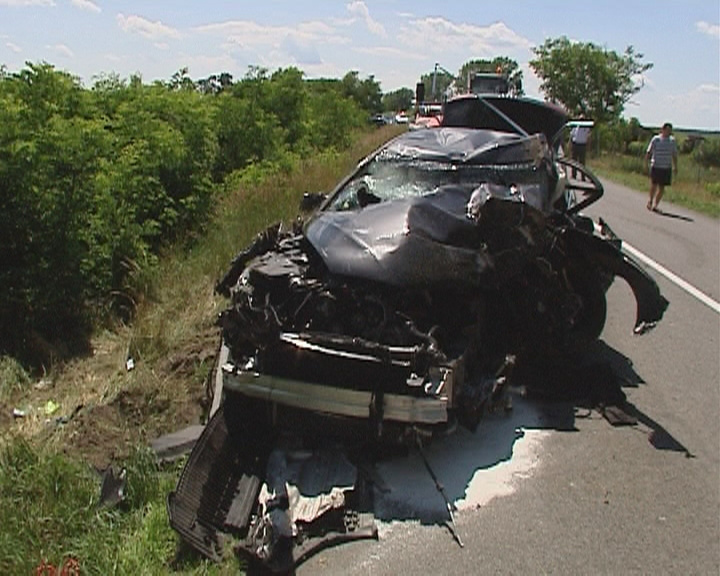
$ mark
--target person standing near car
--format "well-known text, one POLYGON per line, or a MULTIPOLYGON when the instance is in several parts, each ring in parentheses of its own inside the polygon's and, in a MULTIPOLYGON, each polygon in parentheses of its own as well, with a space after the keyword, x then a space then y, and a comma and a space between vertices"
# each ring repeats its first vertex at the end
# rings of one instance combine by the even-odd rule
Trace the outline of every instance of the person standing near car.
MULTIPOLYGON (((572 159, 584 165, 586 161, 586 152, 591 130, 590 123, 585 121, 583 117, 580 123, 573 126, 570 133, 571 149, 571 155, 572 159)), ((577 177, 577 170, 573 167, 572 174, 573 179, 577 177)))
POLYGON ((573 126, 570 134, 572 151, 572 159, 577 161, 584 165, 586 160, 586 152, 591 130, 590 126, 582 124, 573 126))
POLYGON ((676 142, 672 134, 672 123, 666 122, 662 127, 661 132, 653 137, 648 146, 645 156, 645 166, 647 171, 649 163, 650 185, 649 199, 646 209, 656 211, 664 192, 665 187, 671 185, 673 168, 677 177, 677 164, 678 150, 676 142))

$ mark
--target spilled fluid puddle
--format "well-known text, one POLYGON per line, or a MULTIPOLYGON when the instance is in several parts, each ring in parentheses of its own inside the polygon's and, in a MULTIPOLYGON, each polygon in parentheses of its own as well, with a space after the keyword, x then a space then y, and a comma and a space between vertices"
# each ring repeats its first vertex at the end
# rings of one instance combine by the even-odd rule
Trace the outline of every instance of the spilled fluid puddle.
POLYGON ((551 433, 543 423, 543 417, 536 407, 521 399, 515 401, 513 410, 509 413, 500 412, 486 415, 474 433, 462 428, 443 438, 437 439, 424 449, 425 457, 437 480, 437 484, 426 467, 421 454, 417 451, 379 463, 376 468, 385 485, 375 491, 375 516, 381 522, 416 520, 425 523, 442 523, 448 519, 446 500, 438 489, 440 484, 447 499, 453 504, 457 514, 483 506, 494 498, 511 495, 525 479, 529 479, 540 463, 543 442, 551 433))

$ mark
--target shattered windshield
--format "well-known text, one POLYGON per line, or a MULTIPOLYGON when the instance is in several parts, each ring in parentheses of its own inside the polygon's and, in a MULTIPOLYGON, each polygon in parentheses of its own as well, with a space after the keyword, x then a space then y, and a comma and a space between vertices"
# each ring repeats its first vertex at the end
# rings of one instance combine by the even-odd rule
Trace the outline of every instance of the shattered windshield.
POLYGON ((465 185, 472 189, 486 182, 508 185, 522 183, 533 179, 535 168, 532 164, 519 164, 502 166, 494 165, 466 165, 430 160, 410 159, 393 154, 382 153, 357 172, 335 196, 325 209, 332 211, 354 210, 372 204, 406 198, 426 196, 437 192, 446 185, 465 185))

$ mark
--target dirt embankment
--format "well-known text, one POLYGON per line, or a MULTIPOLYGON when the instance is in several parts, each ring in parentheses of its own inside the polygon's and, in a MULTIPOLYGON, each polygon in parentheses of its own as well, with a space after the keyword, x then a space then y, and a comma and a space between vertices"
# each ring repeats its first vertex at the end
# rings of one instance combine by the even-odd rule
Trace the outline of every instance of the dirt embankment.
POLYGON ((52 379, 43 379, 22 390, 17 390, 0 404, 0 434, 11 436, 17 434, 82 460, 101 470, 113 463, 122 462, 136 447, 146 445, 154 438, 204 421, 210 405, 208 378, 217 350, 218 329, 210 326, 179 346, 166 358, 152 365, 135 359, 131 370, 115 346, 97 350, 91 358, 76 361, 62 370, 52 379))

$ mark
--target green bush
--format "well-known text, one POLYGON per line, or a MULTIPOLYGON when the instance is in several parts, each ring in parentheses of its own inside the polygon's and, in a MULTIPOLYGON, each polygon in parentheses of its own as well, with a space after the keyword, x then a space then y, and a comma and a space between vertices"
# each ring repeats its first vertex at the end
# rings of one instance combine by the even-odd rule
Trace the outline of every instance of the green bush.
POLYGON ((706 189, 710 195, 719 199, 720 199, 720 182, 709 182, 704 185, 706 189))
POLYGON ((630 156, 637 157, 644 157, 647 149, 647 142, 632 141, 627 144, 626 154, 630 156))
POLYGON ((706 168, 713 167, 720 167, 720 138, 715 137, 704 139, 700 144, 695 146, 693 153, 693 157, 697 163, 706 168))
POLYGON ((353 131, 364 126, 365 113, 358 102, 371 106, 377 83, 350 78, 353 82, 306 82, 301 71, 291 68, 270 75, 263 69, 253 68, 244 80, 215 91, 199 91, 183 69, 167 84, 143 85, 138 76, 126 82, 115 76, 101 77, 89 91, 77 79, 46 64, 31 65, 17 73, 0 75, 0 353, 11 353, 30 363, 44 364, 85 350, 92 325, 111 311, 127 321, 144 292, 143 273, 154 265, 164 247, 192 240, 207 224, 224 178, 239 171, 251 178, 254 166, 282 170, 293 157, 306 156, 327 149, 348 146, 353 131))
POLYGON ((648 143, 652 135, 648 130, 644 129, 636 118, 631 118, 630 120, 620 119, 609 124, 599 124, 594 127, 593 132, 593 138, 595 149, 600 152, 620 153, 634 156, 644 154, 648 143))
POLYGON ((0 356, 0 401, 4 401, 14 390, 22 389, 29 385, 31 380, 30 376, 18 361, 11 357, 7 356, 0 356))
POLYGON ((0 282, 0 350, 21 355, 26 361, 47 363, 83 349, 93 316, 113 302, 128 303, 128 279, 133 271, 148 264, 162 246, 199 228, 211 205, 212 188, 210 174, 217 149, 212 114, 195 91, 172 93, 160 86, 110 84, 89 92, 73 78, 43 63, 0 80, 0 239, 2 243, 0 282))

